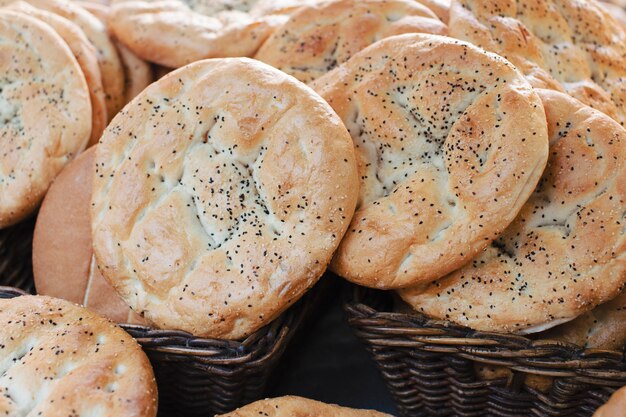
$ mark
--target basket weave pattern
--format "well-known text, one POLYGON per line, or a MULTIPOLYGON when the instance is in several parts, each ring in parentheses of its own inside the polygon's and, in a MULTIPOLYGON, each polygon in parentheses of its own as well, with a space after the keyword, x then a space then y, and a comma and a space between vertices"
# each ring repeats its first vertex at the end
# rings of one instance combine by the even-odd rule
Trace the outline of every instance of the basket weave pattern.
POLYGON ((584 350, 574 345, 546 340, 533 340, 519 336, 479 332, 417 315, 392 312, 390 296, 384 293, 357 288, 345 307, 349 322, 374 358, 395 400, 401 414, 406 417, 419 416, 504 416, 590 416, 619 387, 626 385, 626 361, 623 352, 584 350), (480 378, 476 370, 477 364, 503 367, 509 370, 508 376, 489 380, 480 378), (527 383, 528 377, 543 378, 552 384, 548 391, 539 390, 527 383))

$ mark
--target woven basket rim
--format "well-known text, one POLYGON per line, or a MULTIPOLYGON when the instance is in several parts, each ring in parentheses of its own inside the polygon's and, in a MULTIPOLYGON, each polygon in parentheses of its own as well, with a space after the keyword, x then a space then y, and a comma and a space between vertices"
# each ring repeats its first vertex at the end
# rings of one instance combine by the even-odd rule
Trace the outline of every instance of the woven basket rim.
MULTIPOLYGON (((315 303, 315 288, 313 288, 272 322, 246 337, 240 340, 232 340, 197 337, 187 332, 176 330, 157 329, 147 326, 131 324, 117 324, 139 342, 143 348, 156 353, 193 356, 197 359, 204 359, 214 365, 237 365, 254 366, 258 363, 266 360, 285 347, 291 330, 299 327, 300 322, 304 320, 306 313, 315 303)), ((0 298, 12 298, 31 294, 19 288, 7 286, 0 286, 0 298)))
POLYGON ((625 352, 594 349, 586 349, 570 343, 546 339, 534 339, 519 335, 476 331, 453 323, 429 318, 418 312, 412 313, 393 312, 388 309, 375 306, 373 302, 389 296, 380 291, 357 286, 353 286, 352 291, 348 291, 344 306, 350 324, 360 336, 365 336, 373 346, 411 348, 434 352, 444 352, 454 354, 485 365, 504 366, 521 373, 557 377, 574 377, 591 384, 618 384, 626 379, 626 356, 625 352))

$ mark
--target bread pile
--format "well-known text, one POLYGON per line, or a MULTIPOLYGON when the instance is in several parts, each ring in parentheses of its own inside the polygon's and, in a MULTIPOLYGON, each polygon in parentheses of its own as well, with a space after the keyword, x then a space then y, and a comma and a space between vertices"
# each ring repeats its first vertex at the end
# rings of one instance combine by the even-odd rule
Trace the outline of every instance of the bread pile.
MULTIPOLYGON (((626 276, 626 31, 604 6, 594 0, 452 0, 309 0, 253 1, 113 0, 112 4, 59 0, 0 0, 0 138, 5 144, 0 159, 0 228, 17 223, 40 208, 34 240, 33 264, 38 292, 81 303, 120 323, 140 323, 156 328, 182 330, 200 337, 241 340, 274 320, 313 286, 328 267, 352 283, 396 292, 414 311, 482 331, 533 333, 590 347, 621 348, 626 338, 621 324, 626 276)), ((292 399, 258 404, 249 413, 262 413, 305 400, 292 399)))
POLYGON ((52 181, 64 166, 88 146, 97 142, 108 122, 132 96, 153 81, 151 66, 127 50, 121 54, 109 36, 106 24, 76 4, 58 0, 34 0, 26 2, 2 0, 0 4, 1 37, 0 64, 2 73, 0 105, 1 117, 0 132, 3 142, 3 151, 0 157, 0 228, 11 226, 30 216, 36 210, 52 181))

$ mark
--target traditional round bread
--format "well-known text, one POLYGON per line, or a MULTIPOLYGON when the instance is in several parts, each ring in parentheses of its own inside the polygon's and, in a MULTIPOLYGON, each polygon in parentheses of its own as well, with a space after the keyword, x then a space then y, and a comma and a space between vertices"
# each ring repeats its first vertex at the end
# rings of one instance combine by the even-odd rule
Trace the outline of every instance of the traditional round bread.
POLYGON ((0 15, 0 99, 0 141, 2 145, 0 162, 0 228, 15 224, 32 213, 39 204, 50 184, 59 171, 85 147, 91 134, 91 106, 88 88, 83 74, 75 58, 65 42, 51 27, 36 19, 13 11, 1 10, 0 15))
POLYGON ((442 279, 422 288, 417 287, 401 291, 400 295, 417 310, 433 317, 449 320, 478 330, 527 333, 541 331, 574 318, 615 297, 626 283, 626 235, 624 227, 626 205, 626 130, 607 116, 564 94, 548 90, 537 90, 542 98, 547 116, 550 141, 550 155, 548 164, 537 188, 513 223, 486 251, 464 267, 442 279))
MULTIPOLYGON (((124 71, 124 78, 125 82, 124 93, 124 104, 129 102, 155 80, 154 76, 154 72, 151 65, 136 55, 129 49, 116 39, 113 39, 116 48, 120 58, 124 71)), ((110 12, 110 7, 104 4, 86 1, 76 2, 104 23, 107 26, 110 12)))
POLYGON ((393 417, 387 414, 368 410, 359 410, 332 405, 312 400, 294 396, 287 396, 278 398, 261 400, 243 407, 230 413, 224 414, 217 417, 325 417, 393 417))
POLYGON ((58 15, 36 8, 25 2, 19 1, 8 6, 8 8, 35 18, 51 26, 63 39, 71 50, 85 77, 89 90, 92 112, 92 125, 89 145, 97 143, 108 122, 105 95, 102 84, 102 79, 95 49, 80 28, 68 20, 58 15))
MULTIPOLYGON (((114 46, 108 36, 106 27, 95 17, 78 5, 66 0, 24 0, 36 7, 56 14, 71 21, 79 27, 96 49, 100 69, 107 108, 107 115, 110 120, 120 110, 124 103, 124 77, 122 65, 114 46)), ((7 5, 14 2, 14 0, 0 0, 0 5, 7 5)))
POLYGON ((253 56, 261 45, 274 30, 285 21, 286 15, 255 16, 251 11, 255 1, 249 0, 230 1, 226 0, 213 1, 207 0, 188 2, 176 0, 153 1, 137 1, 121 1, 113 4, 110 26, 115 36, 141 58, 171 68, 177 68, 192 62, 206 58, 248 56, 253 56))
POLYGON ((528 0, 521 2, 514 0, 454 0, 450 14, 450 32, 453 37, 469 41, 490 51, 496 52, 509 60, 526 75, 533 87, 565 91, 582 102, 607 114, 623 125, 626 120, 626 40, 626 34, 596 0, 528 0))
POLYGON ((304 6, 309 6, 321 3, 328 0, 256 0, 251 10, 251 13, 256 16, 263 16, 273 14, 289 14, 304 6))
POLYGON ((346 61, 354 54, 380 39, 404 33, 428 33, 446 35, 447 28, 432 11, 416 1, 410 0, 339 0, 301 8, 293 14, 285 24, 275 31, 262 46, 255 58, 271 65, 307 83, 325 74, 346 61))
POLYGON ((234 339, 246 336, 274 319, 315 283, 326 268, 349 223, 359 193, 354 151, 348 132, 332 109, 313 91, 295 79, 267 65, 244 58, 203 60, 173 72, 148 87, 112 121, 97 148, 92 217, 94 248, 100 270, 133 309, 157 327, 184 330, 199 336, 234 339))
POLYGON ((593 417, 624 417, 626 408, 626 387, 623 387, 612 395, 608 402, 600 408, 594 413, 593 417))
POLYGON ((523 76, 507 61, 464 42, 441 36, 414 34, 387 38, 358 53, 344 64, 312 84, 337 112, 351 133, 356 151, 361 183, 358 209, 332 263, 333 271, 360 285, 378 288, 401 288, 420 282, 428 282, 447 274, 470 260, 483 249, 512 221, 537 183, 547 159, 547 130, 544 112, 540 100, 523 76))
POLYGON ((157 402, 157 389, 150 363, 138 344, 124 331, 107 320, 88 310, 63 300, 40 296, 24 296, 11 299, 0 299, 0 323, 2 327, 0 334, 0 416, 105 416, 150 417, 156 416, 157 402))
POLYGON ((80 155, 65 168, 55 180, 48 191, 39 211, 33 241, 33 270, 37 294, 61 298, 84 306, 118 323, 143 323, 142 319, 134 313, 102 276, 96 266, 92 248, 90 209, 93 173, 95 164, 95 149, 93 147, 80 155))
POLYGON ((548 330, 537 335, 543 339, 553 339, 572 343, 587 349, 600 349, 607 350, 622 351, 626 349, 626 291, 609 302, 603 304, 571 321, 548 330))

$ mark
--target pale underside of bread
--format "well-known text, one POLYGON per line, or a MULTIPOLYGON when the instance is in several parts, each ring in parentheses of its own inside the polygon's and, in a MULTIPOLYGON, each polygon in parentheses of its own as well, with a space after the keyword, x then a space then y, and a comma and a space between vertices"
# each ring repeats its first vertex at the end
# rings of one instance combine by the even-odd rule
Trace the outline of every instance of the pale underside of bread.
POLYGON ((352 55, 379 40, 391 36, 406 33, 427 33, 443 35, 447 34, 447 27, 432 11, 418 2, 410 0, 339 0, 301 8, 293 13, 287 22, 275 31, 256 54, 255 58, 271 65, 289 74, 306 83, 310 82, 348 60, 352 55))
POLYGON ((146 89, 114 119, 97 148, 92 212, 94 248, 101 272, 136 312, 145 316, 150 323, 161 328, 186 330, 196 335, 235 339, 245 336, 268 323, 297 300, 321 276, 348 225, 356 203, 358 188, 354 153, 348 132, 331 108, 310 89, 285 74, 257 61, 242 58, 200 61, 169 74, 146 89))
POLYGON ((430 316, 448 320, 479 330, 506 332, 527 332, 531 329, 538 330, 572 319, 617 296, 626 283, 626 239, 624 225, 626 210, 626 131, 609 117, 562 93, 538 89, 546 110, 550 140, 550 159, 537 188, 516 219, 486 251, 463 268, 429 285, 401 291, 401 296, 416 309, 430 316))
POLYGON ((450 36, 469 41, 508 59, 524 73, 534 87, 564 91, 586 104, 603 112, 624 125, 626 121, 626 32, 596 0, 529 0, 522 2, 511 0, 454 0, 450 14, 450 36))
POLYGON ((0 300, 0 323, 2 327, 0 334, 0 414, 10 416, 27 416, 58 417, 91 415, 95 412, 105 416, 156 417, 157 399, 156 385, 150 363, 138 344, 127 333, 109 321, 84 308, 62 300, 41 296, 23 296, 0 300))
POLYGON ((489 244, 513 219, 537 183, 547 160, 547 133, 544 113, 540 100, 520 73, 503 59, 464 42, 434 35, 412 34, 387 38, 358 53, 340 67, 315 81, 312 85, 335 109, 350 131, 356 150, 361 183, 358 209, 330 267, 340 275, 358 284, 376 288, 393 289, 434 280, 465 264, 489 244))
POLYGON ((391 417, 390 415, 374 411, 353 409, 324 403, 300 397, 292 396, 286 396, 277 398, 261 400, 243 407, 230 413, 224 414, 218 417, 257 417, 261 416, 266 417, 391 417))
POLYGON ((90 148, 67 165, 51 185, 39 210, 33 240, 33 272, 37 294, 61 298, 84 306, 118 323, 128 323, 135 324, 144 322, 126 304, 98 271, 92 249, 90 209, 92 182, 95 160, 95 148, 90 148))
POLYGON ((49 25, 28 16, 3 9, 0 13, 0 113, 0 137, 2 141, 2 152, 0 161, 0 228, 19 222, 35 210, 53 179, 68 161, 73 159, 86 145, 91 133, 91 106, 88 87, 79 65, 65 42, 49 25))

